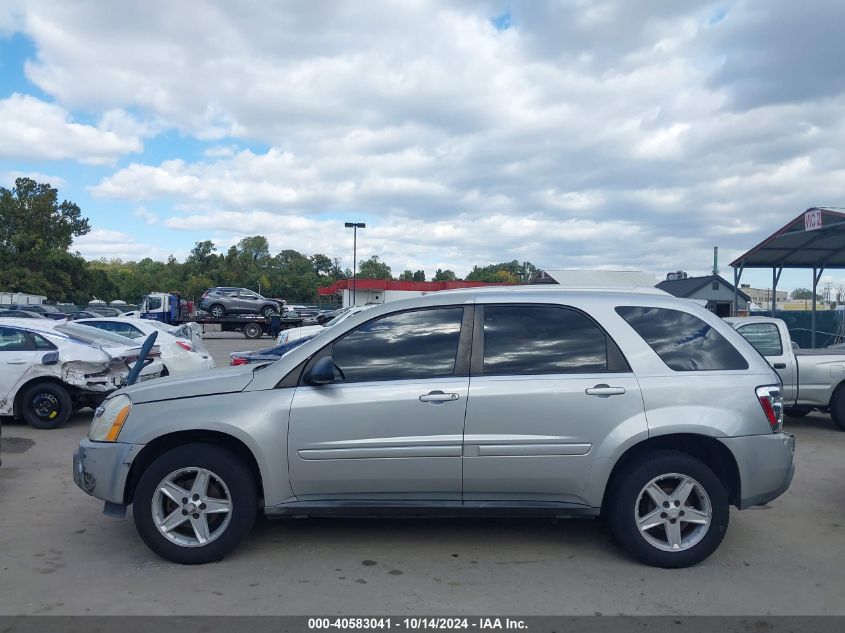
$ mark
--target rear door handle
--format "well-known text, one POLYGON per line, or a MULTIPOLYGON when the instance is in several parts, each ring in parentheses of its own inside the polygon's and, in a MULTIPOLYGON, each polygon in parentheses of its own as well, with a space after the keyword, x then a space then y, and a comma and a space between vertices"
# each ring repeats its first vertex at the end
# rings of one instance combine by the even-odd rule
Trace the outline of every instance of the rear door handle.
POLYGON ((786 369, 787 366, 786 363, 774 363, 773 367, 775 368, 773 369, 786 369))
POLYGON ((455 393, 445 393, 442 391, 436 390, 419 396, 419 400, 423 402, 440 403, 459 400, 459 394, 455 393))
POLYGON ((585 389, 585 393, 588 395, 600 397, 604 398, 616 395, 621 395, 626 393, 626 389, 622 387, 612 387, 606 384, 599 384, 591 388, 585 389))
POLYGON ((12 365, 20 365, 27 364, 27 360, 16 359, 12 359, 14 360, 7 361, 7 364, 12 365))

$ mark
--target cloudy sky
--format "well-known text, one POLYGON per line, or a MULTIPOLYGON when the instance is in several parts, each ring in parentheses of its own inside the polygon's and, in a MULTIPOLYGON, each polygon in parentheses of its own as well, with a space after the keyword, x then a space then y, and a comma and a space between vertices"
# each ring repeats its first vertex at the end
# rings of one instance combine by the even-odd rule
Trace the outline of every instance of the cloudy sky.
MULTIPOLYGON (((274 251, 288 248, 340 257, 351 265, 351 235, 343 220, 368 222, 359 239, 359 256, 378 255, 395 270, 450 268, 462 276, 473 264, 525 258, 545 268, 628 268, 664 275, 668 270, 709 271, 714 244, 720 246, 723 274, 729 261, 811 205, 845 206, 845 4, 839 0, 761 0, 753 1, 599 0, 303 2, 95 1, 0 1, 0 184, 10 186, 18 174, 49 181, 82 207, 95 229, 75 245, 85 257, 183 257, 197 240, 212 239, 223 249, 246 235, 265 234, 274 251)), ((809 286, 810 272, 783 275, 783 286, 809 286)), ((770 272, 747 273, 746 279, 759 285, 770 284, 770 272)))

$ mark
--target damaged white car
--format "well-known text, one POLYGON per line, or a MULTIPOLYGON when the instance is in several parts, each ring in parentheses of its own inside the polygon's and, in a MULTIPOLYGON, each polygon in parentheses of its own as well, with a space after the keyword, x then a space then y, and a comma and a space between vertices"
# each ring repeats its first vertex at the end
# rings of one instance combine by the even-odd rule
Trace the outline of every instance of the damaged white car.
MULTIPOLYGON (((65 423, 73 411, 88 406, 96 407, 107 395, 125 384, 130 371, 139 357, 141 346, 127 345, 124 338, 93 330, 89 327, 61 322, 39 322, 34 326, 31 320, 5 319, 0 324, 0 416, 21 417, 33 427, 43 429, 56 428, 65 423)), ((159 377, 163 369, 158 348, 153 347, 140 373, 139 381, 159 377)))

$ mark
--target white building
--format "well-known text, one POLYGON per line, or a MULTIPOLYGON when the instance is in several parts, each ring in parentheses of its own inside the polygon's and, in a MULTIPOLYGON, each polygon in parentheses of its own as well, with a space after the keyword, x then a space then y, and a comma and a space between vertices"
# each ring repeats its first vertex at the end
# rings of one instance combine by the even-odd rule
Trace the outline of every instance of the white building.
POLYGON ((430 293, 450 289, 466 288, 488 286, 512 285, 471 281, 452 281, 422 282, 376 279, 356 279, 354 285, 352 279, 345 279, 336 282, 330 286, 319 288, 318 292, 321 297, 328 297, 333 296, 340 299, 342 307, 353 306, 353 293, 355 305, 359 306, 385 303, 396 300, 421 296, 430 293))
POLYGON ((570 288, 624 288, 655 287, 659 281, 653 275, 640 271, 618 270, 540 270, 531 283, 536 284, 557 284, 570 288))
POLYGON ((15 292, 0 292, 0 305, 23 304, 42 304, 46 300, 46 296, 23 293, 15 292))

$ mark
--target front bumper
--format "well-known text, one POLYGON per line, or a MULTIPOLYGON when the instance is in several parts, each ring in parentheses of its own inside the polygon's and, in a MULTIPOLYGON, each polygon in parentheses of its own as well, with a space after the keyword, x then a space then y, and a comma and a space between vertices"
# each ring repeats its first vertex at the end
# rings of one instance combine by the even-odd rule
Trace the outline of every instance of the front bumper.
POLYGON ((91 496, 116 504, 124 504, 126 484, 132 462, 144 445, 104 442, 94 442, 84 438, 73 455, 73 478, 78 487, 91 496))
POLYGON ((741 484, 740 498, 738 507, 742 509, 765 504, 783 494, 789 487, 794 476, 795 468, 793 459, 795 450, 795 436, 784 432, 770 435, 760 435, 719 439, 732 453, 738 466, 741 484))

